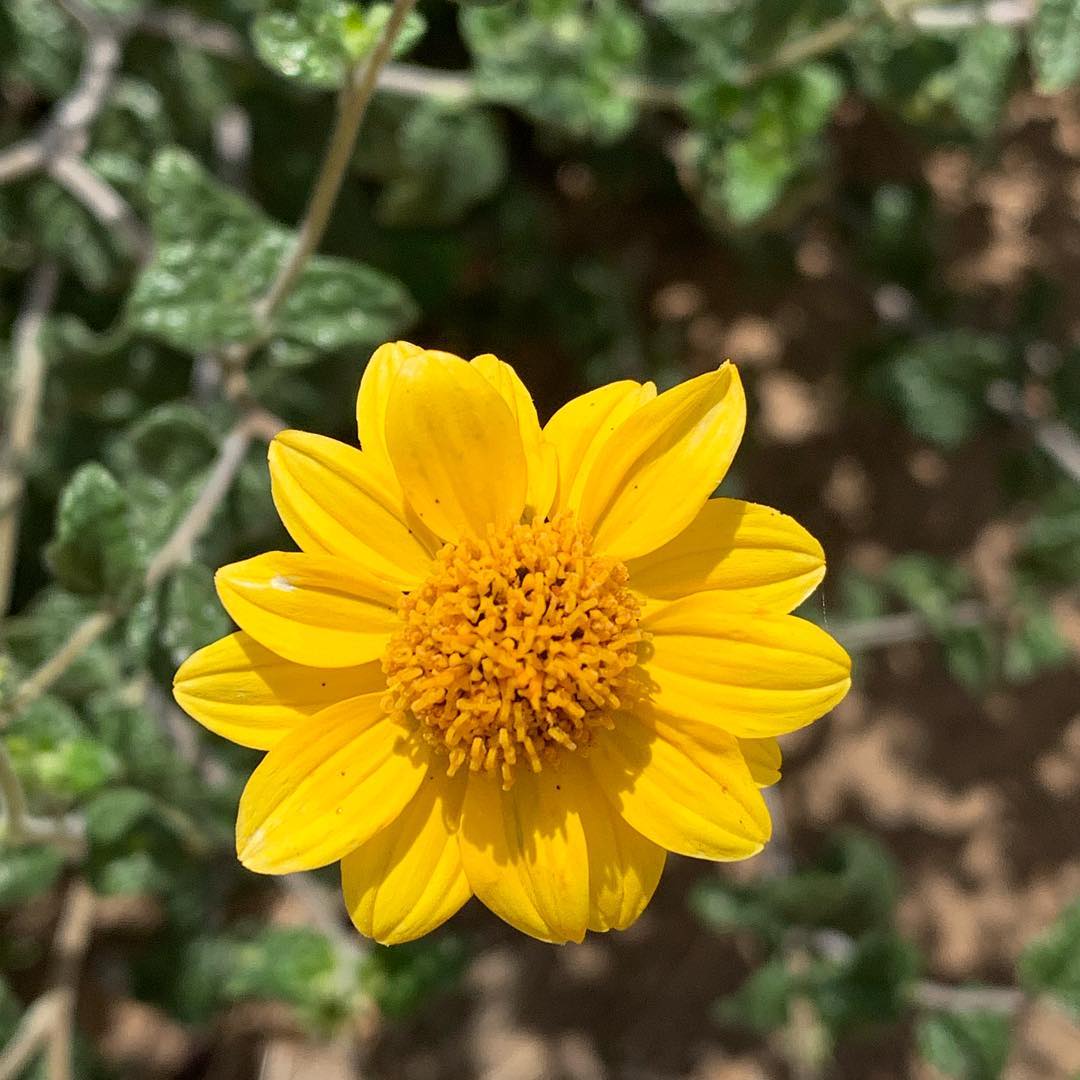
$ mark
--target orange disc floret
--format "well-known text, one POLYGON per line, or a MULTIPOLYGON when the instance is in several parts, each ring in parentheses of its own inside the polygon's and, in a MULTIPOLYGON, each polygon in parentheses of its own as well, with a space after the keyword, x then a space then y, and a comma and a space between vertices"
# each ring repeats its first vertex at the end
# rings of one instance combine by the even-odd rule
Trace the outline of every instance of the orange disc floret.
POLYGON ((633 692, 638 653, 640 604, 627 586, 628 574, 622 562, 593 554, 591 537, 567 513, 550 520, 538 519, 503 532, 444 546, 427 581, 400 602, 403 627, 393 638, 382 662, 389 686, 386 709, 415 721, 426 740, 447 754, 450 776, 466 764, 473 771, 500 772, 504 787, 511 787, 515 767, 524 763, 535 772, 562 752, 586 748, 596 728, 611 728, 613 714, 633 692))

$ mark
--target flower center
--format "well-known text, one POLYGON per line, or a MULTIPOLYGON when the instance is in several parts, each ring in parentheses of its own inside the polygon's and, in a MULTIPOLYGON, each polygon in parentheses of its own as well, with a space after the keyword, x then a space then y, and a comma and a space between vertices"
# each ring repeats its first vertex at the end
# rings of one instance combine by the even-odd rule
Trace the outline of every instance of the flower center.
POLYGON ((466 764, 473 771, 499 772, 505 789, 512 785, 515 767, 525 763, 535 773, 561 753, 588 747, 596 729, 613 727, 612 715, 632 690, 638 654, 640 605, 627 586, 628 572, 621 562, 593 554, 591 537, 566 513, 549 520, 536 520, 484 538, 445 545, 438 554, 433 574, 421 587, 402 598, 399 609, 404 625, 392 639, 382 662, 389 686, 386 708, 395 715, 414 718, 427 741, 449 756, 449 776, 466 764))

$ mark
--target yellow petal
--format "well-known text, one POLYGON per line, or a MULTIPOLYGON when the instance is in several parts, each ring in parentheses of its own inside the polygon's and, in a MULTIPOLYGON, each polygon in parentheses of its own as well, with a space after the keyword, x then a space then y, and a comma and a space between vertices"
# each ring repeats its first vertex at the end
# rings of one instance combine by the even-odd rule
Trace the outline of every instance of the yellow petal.
POLYGON ((405 587, 416 586, 430 571, 433 552, 439 544, 405 504, 394 478, 375 468, 366 454, 339 441, 292 429, 281 433, 270 443, 269 458, 273 499, 282 520, 292 537, 306 553, 336 555, 354 561, 379 576, 405 587))
POLYGON ((559 761, 558 772, 567 779, 563 789, 570 791, 581 813, 588 852, 590 906, 588 928, 599 933, 612 929, 625 929, 636 921, 649 902, 659 882, 666 859, 666 851, 629 826, 600 787, 583 757, 572 753, 559 761))
POLYGON ((382 714, 375 695, 333 705, 297 726, 266 755, 249 779, 240 801, 237 823, 237 853, 243 865, 260 873, 281 874, 323 866, 342 858, 394 821, 419 787, 427 771, 427 757, 407 730, 382 714))
POLYGON ((389 454, 406 498, 426 525, 445 540, 458 540, 466 536, 484 536, 489 524, 503 529, 519 521, 525 504, 527 480, 526 462, 516 420, 508 405, 480 372, 458 357, 429 351, 403 360, 389 392, 386 435, 389 454))
POLYGON ((364 452, 371 458, 376 468, 392 477, 393 471, 386 447, 385 426, 390 387, 404 358, 421 354, 424 350, 408 342, 399 341, 385 344, 376 349, 364 369, 357 399, 357 419, 359 440, 364 452))
POLYGON ((590 905, 587 847, 580 813, 568 784, 560 784, 560 770, 545 767, 538 775, 519 769, 511 790, 503 791, 500 781, 484 773, 469 775, 459 835, 463 862, 469 883, 477 897, 496 914, 522 932, 549 942, 582 941, 588 922, 590 905))
POLYGON ((738 739, 739 748, 754 780, 758 787, 770 787, 779 781, 781 777, 782 756, 780 746, 775 738, 764 738, 762 739, 738 739))
POLYGON ((740 441, 745 423, 745 397, 735 366, 725 362, 717 371, 694 378, 669 390, 636 411, 608 439, 591 468, 582 493, 579 516, 582 524, 593 532, 597 550, 623 560, 642 556, 668 542, 690 524, 726 473, 740 441))
POLYGON ((652 701, 665 712, 694 721, 713 722, 741 738, 759 738, 782 734, 803 726, 823 715, 843 698, 850 686, 850 659, 844 650, 822 629, 795 616, 731 610, 718 603, 716 593, 698 593, 647 613, 641 624, 652 636, 645 668, 652 690, 652 701))
POLYGON ((232 618, 260 644, 297 663, 323 667, 355 666, 379 658, 399 622, 395 606, 400 592, 341 558, 301 553, 271 552, 221 568, 215 577, 219 597, 232 618))
POLYGON ((768 812, 734 738, 719 732, 706 744, 688 738, 659 722, 645 723, 640 717, 621 713, 616 716, 614 729, 597 738, 587 759, 600 785, 631 827, 668 850, 696 857, 724 861, 746 858, 760 851, 772 833, 768 812))
POLYGON ((824 553, 818 541, 792 518, 758 504, 717 497, 706 502, 689 526, 663 546, 642 557, 627 562, 632 587, 649 597, 672 599, 711 589, 724 593, 724 598, 755 608, 786 613, 799 605, 820 583, 825 573, 824 553))
POLYGON ((543 429, 546 440, 555 447, 558 463, 558 485, 555 510, 577 510, 580 504, 582 490, 594 462, 613 432, 634 412, 656 396, 655 385, 625 380, 603 386, 571 400, 553 415, 543 429))
POLYGON ((491 354, 483 354, 472 359, 470 363, 479 370, 497 391, 509 407, 517 422, 528 471, 528 481, 526 501, 526 514, 529 518, 546 516, 551 507, 558 481, 558 464, 555 449, 543 437, 534 403, 526 387, 512 367, 491 354))
POLYGON ((269 750, 301 720, 334 703, 366 694, 385 694, 385 679, 378 662, 351 668, 321 668, 299 665, 265 649, 246 633, 233 633, 197 651, 182 664, 174 678, 174 696, 180 707, 209 730, 245 747, 269 750))
POLYGON ((433 770, 396 820, 342 859, 342 881, 346 905, 355 926, 365 935, 387 945, 413 940, 435 929, 460 909, 472 894, 463 870, 456 832, 465 788, 464 775, 451 780, 433 770))

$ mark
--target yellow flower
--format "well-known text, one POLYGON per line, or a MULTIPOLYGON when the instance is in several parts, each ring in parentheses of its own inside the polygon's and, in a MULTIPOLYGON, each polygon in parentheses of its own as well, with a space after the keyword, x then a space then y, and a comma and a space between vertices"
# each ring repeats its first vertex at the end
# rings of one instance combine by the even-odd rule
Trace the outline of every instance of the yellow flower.
POLYGON ((239 859, 253 871, 285 874, 341 861, 345 900, 357 929, 387 944, 417 938, 452 916, 473 894, 508 923, 537 938, 559 943, 634 923, 654 892, 668 851, 714 860, 740 860, 763 849, 771 824, 759 789, 779 779, 777 736, 818 719, 849 689, 850 659, 824 631, 789 614, 823 579, 821 546, 794 520, 758 504, 710 497, 734 457, 746 420, 739 373, 730 363, 658 395, 651 384, 615 382, 570 401, 541 429, 529 394, 513 370, 490 354, 470 361, 400 342, 379 348, 363 374, 357 406, 361 450, 314 434, 286 430, 269 447, 272 492, 280 516, 302 552, 266 554, 224 567, 216 576, 220 599, 241 630, 194 654, 176 673, 175 698, 203 726, 242 745, 269 751, 246 785, 236 823, 239 859))

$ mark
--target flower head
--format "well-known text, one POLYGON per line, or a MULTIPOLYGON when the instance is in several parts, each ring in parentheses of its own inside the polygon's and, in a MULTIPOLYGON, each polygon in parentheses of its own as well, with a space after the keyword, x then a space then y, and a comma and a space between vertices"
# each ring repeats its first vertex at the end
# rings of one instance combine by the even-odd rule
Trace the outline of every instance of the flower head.
POLYGON ((730 363, 658 395, 652 385, 618 381, 572 400, 541 427, 527 390, 510 367, 489 354, 470 361, 398 342, 377 349, 363 375, 358 401, 360 450, 317 435, 287 430, 273 441, 269 455, 274 501, 300 552, 264 554, 218 571, 218 595, 241 630, 195 653, 175 675, 176 700, 209 730, 267 753, 243 791, 237 823, 238 857, 253 871, 284 873, 341 862, 346 905, 360 931, 388 944, 416 938, 444 922, 474 894, 508 923, 538 938, 560 942, 633 923, 659 881, 667 850, 714 860, 742 859, 762 850, 771 826, 759 789, 779 778, 777 736, 813 721, 842 699, 851 681, 848 656, 823 630, 789 614, 821 581, 825 563, 820 545, 791 518, 756 504, 711 496, 734 456, 745 424, 745 399, 736 369, 730 363))

